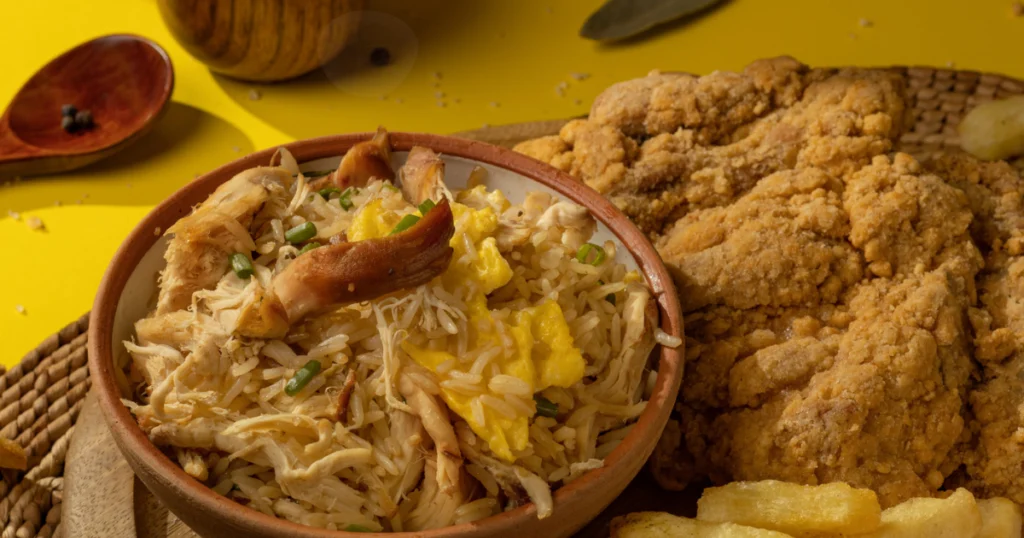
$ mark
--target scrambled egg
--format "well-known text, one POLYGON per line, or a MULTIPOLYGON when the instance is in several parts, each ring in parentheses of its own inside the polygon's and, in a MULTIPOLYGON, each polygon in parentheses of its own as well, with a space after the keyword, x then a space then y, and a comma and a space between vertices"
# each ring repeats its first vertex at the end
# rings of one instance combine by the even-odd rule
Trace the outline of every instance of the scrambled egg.
POLYGON ((355 217, 349 227, 346 234, 348 240, 354 242, 367 239, 385 237, 394 229, 400 219, 395 212, 383 208, 382 200, 378 198, 364 205, 355 217))
MULTIPOLYGON (((470 349, 478 349, 489 344, 501 345, 501 338, 495 329, 493 316, 487 306, 487 294, 507 284, 513 276, 513 271, 498 249, 494 235, 498 227, 498 217, 493 208, 474 209, 460 203, 451 203, 456 229, 450 244, 454 250, 453 263, 441 277, 445 289, 453 290, 468 285, 472 291, 467 314, 471 328, 470 349), (477 254, 470 263, 459 263, 471 247, 477 254)), ((516 312, 506 324, 517 349, 511 357, 494 359, 502 374, 516 377, 526 382, 534 393, 551 386, 570 387, 584 376, 585 361, 580 351, 575 346, 563 313, 555 301, 549 300, 538 305, 516 312)), ((516 452, 525 450, 529 443, 529 419, 524 416, 509 418, 483 405, 485 422, 481 424, 474 417, 472 401, 478 397, 442 387, 442 397, 450 408, 465 420, 479 437, 487 442, 493 453, 507 461, 514 461, 516 452)), ((348 231, 350 241, 386 236, 400 219, 394 212, 383 209, 380 199, 365 205, 353 221, 348 231)), ((436 374, 440 381, 451 379, 450 375, 439 373, 439 366, 444 363, 459 364, 458 359, 449 352, 424 349, 403 341, 402 349, 416 362, 436 374)), ((506 208, 508 203, 499 191, 494 191, 487 196, 506 208)), ((483 377, 484 393, 503 399, 486 388, 490 376, 488 367, 483 377)))

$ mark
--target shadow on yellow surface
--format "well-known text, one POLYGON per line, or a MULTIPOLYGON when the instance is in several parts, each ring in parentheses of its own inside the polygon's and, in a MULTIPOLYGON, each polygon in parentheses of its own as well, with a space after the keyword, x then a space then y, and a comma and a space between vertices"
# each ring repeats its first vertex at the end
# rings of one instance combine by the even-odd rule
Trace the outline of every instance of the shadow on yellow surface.
POLYGON ((361 13, 361 22, 355 38, 339 55, 322 67, 302 77, 275 84, 254 84, 214 74, 214 79, 224 93, 249 112, 288 135, 300 139, 358 130, 367 131, 375 129, 382 116, 394 117, 397 113, 407 123, 387 125, 394 130, 432 130, 425 126, 423 113, 458 112, 462 99, 446 93, 443 65, 427 65, 422 58, 443 56, 457 50, 480 45, 473 37, 483 30, 498 35, 502 28, 493 20, 487 21, 482 18, 483 6, 476 0, 425 0, 418 2, 379 0, 370 2, 368 8, 361 13), (374 65, 370 55, 377 48, 387 49, 389 58, 387 65, 374 65), (339 102, 351 103, 353 97, 371 100, 372 106, 339 109, 339 102))
POLYGON ((247 136, 234 126, 217 117, 191 106, 175 102, 170 104, 165 114, 150 133, 118 154, 82 169, 61 175, 27 178, 16 183, 0 187, 0 215, 6 216, 6 210, 29 211, 58 204, 119 205, 139 206, 156 204, 196 176, 251 152, 254 148, 247 136))

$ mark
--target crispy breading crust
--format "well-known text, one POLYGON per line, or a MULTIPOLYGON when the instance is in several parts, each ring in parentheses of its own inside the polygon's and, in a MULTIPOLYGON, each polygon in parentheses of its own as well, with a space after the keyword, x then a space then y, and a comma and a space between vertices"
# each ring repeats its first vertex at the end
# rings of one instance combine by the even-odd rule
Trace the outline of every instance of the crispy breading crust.
POLYGON ((594 103, 589 119, 570 122, 556 135, 522 143, 515 148, 572 174, 608 197, 650 235, 676 279, 686 313, 686 373, 675 414, 650 462, 661 485, 675 490, 704 475, 715 481, 780 479, 811 484, 839 480, 874 489, 886 507, 961 482, 977 493, 1024 501, 1024 343, 1024 261, 1024 185, 1018 171, 1004 163, 981 163, 964 155, 950 155, 923 166, 907 154, 892 154, 907 118, 901 78, 883 71, 810 69, 789 57, 757 61, 739 73, 718 72, 702 77, 661 72, 609 87, 594 103))

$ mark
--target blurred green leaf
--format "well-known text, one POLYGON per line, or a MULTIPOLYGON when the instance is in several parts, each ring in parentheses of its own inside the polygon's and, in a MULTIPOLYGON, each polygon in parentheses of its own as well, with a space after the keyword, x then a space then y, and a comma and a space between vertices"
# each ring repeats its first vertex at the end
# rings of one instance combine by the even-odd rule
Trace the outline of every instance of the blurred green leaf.
POLYGON ((721 2, 723 0, 609 0, 587 19, 580 31, 582 37, 603 41, 616 40, 634 36, 660 24, 699 12, 721 2))

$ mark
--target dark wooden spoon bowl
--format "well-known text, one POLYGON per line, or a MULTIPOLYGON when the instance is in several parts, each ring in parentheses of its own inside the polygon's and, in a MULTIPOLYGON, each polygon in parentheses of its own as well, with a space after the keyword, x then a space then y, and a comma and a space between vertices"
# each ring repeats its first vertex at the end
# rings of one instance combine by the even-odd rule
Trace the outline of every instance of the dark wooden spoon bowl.
POLYGON ((169 101, 174 82, 173 67, 166 52, 150 40, 135 35, 109 35, 86 42, 57 57, 32 76, 18 92, 0 120, 0 177, 23 176, 61 172, 84 166, 115 153, 148 131, 154 124, 169 101), (94 119, 94 127, 70 133, 61 128, 61 108, 62 104, 73 104, 80 110, 90 110, 94 119))

